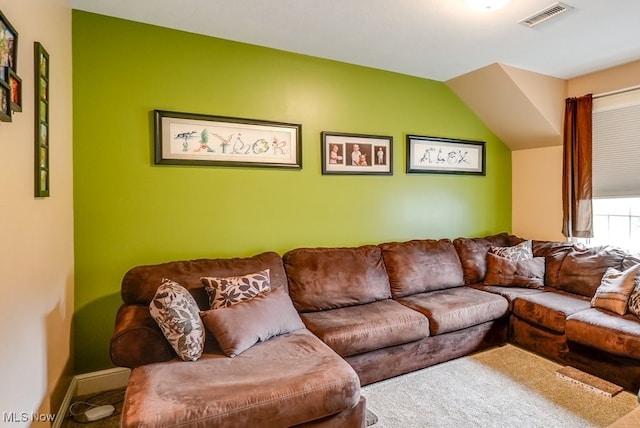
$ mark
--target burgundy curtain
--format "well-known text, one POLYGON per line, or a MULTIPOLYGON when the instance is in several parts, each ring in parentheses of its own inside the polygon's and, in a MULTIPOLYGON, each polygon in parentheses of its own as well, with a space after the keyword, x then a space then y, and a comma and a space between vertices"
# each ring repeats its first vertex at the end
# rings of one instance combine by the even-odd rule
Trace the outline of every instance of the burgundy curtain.
POLYGON ((563 228, 562 233, 568 238, 574 237, 585 238, 593 237, 592 190, 592 95, 588 94, 582 97, 566 99, 564 130, 563 177, 563 228))

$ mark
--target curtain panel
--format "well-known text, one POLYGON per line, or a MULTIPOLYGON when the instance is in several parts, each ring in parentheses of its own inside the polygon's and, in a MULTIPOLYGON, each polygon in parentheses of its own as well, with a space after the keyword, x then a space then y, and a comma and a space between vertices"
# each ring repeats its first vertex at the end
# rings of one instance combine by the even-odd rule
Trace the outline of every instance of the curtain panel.
POLYGON ((563 172, 563 228, 562 233, 568 238, 593 238, 592 185, 592 93, 581 97, 566 99, 564 129, 563 172))

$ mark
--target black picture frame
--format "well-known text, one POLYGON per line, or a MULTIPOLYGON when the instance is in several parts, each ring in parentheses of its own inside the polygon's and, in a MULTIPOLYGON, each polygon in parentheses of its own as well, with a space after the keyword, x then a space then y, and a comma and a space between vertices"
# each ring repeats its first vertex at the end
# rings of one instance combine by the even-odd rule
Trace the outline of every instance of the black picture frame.
POLYGON ((48 53, 41 43, 34 41, 34 92, 35 96, 34 133, 34 195, 37 197, 50 197, 50 147, 49 143, 50 131, 50 99, 49 86, 50 78, 49 74, 50 64, 50 58, 48 53))
POLYGON ((7 69, 17 70, 17 62, 18 54, 17 56, 18 44, 18 33, 3 13, 0 10, 0 40, 5 41, 0 44, 0 67, 4 67, 4 71, 0 75, 1 79, 8 83, 8 76, 7 69))
POLYGON ((451 174, 486 176, 486 143, 482 141, 468 140, 416 135, 406 135, 406 173, 451 174))
POLYGON ((322 131, 321 136, 321 162, 323 175, 393 175, 393 137, 389 136, 322 131))
POLYGON ((4 81, 0 81, 0 121, 5 122, 12 122, 11 97, 11 92, 8 84, 4 81))
POLYGON ((302 128, 301 124, 242 118, 161 110, 154 110, 154 162, 159 165, 181 165, 243 167, 266 167, 296 169, 302 169, 302 128))

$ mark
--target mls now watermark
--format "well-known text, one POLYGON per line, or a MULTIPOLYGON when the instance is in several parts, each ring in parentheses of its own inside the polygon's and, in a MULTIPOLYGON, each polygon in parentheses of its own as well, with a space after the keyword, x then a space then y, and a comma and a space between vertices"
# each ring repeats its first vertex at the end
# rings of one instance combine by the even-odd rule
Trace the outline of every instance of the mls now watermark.
POLYGON ((29 412, 3 412, 3 422, 15 422, 13 423, 22 422, 54 422, 57 414, 52 414, 29 412))

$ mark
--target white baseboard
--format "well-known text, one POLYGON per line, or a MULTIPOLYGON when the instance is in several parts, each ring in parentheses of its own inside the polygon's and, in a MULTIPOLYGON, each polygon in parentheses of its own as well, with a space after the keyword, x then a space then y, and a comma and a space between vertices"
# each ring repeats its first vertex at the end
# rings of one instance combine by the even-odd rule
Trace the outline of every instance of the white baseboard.
POLYGON ((125 387, 127 384, 131 370, 127 368, 113 368, 74 376, 66 393, 53 424, 51 428, 60 428, 74 397, 89 394, 125 387))

